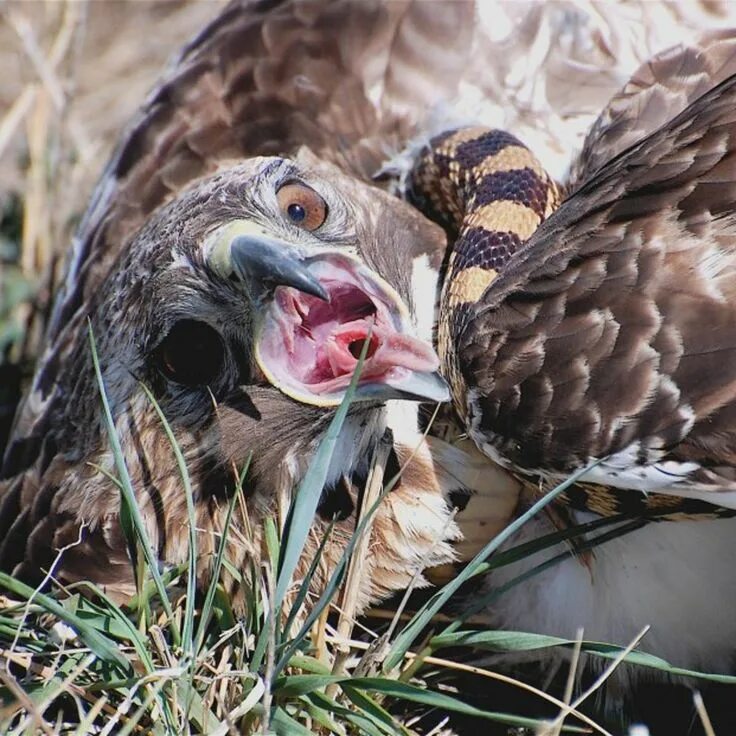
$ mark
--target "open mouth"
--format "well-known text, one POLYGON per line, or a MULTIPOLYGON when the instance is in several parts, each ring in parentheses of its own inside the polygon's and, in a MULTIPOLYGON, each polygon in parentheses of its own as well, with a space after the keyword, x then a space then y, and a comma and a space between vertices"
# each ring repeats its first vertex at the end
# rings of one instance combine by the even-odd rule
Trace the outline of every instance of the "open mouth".
POLYGON ((328 254, 309 259, 303 262, 328 295, 329 302, 288 286, 278 286, 261 324, 256 345, 256 360, 270 382, 288 395, 302 402, 324 406, 333 406, 340 403, 350 383, 366 340, 368 344, 355 398, 407 398, 442 401, 447 399, 447 388, 437 374, 439 359, 430 344, 412 335, 408 312, 393 288, 357 260, 343 254, 328 254))

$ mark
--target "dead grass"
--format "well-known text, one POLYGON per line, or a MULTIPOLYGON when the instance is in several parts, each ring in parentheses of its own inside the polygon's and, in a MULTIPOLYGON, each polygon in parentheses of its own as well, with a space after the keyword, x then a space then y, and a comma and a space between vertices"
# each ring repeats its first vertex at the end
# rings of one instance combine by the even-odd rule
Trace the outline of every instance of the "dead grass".
MULTIPOLYGON (((35 356, 42 326, 33 318, 35 309, 43 310, 49 299, 47 274, 64 253, 74 227, 119 134, 157 78, 171 53, 213 16, 225 0, 186 2, 175 0, 12 0, 0 3, 0 155, 0 213, 9 211, 11 202, 20 202, 20 212, 11 212, 4 218, 2 229, 6 242, 0 262, 0 294, 7 293, 16 280, 22 279, 32 285, 37 294, 36 303, 13 304, 12 319, 26 339, 15 341, 6 358, 15 363, 35 356), (8 233, 20 229, 18 242, 8 242, 8 233)), ((10 317, 0 313, 0 328, 10 317)))

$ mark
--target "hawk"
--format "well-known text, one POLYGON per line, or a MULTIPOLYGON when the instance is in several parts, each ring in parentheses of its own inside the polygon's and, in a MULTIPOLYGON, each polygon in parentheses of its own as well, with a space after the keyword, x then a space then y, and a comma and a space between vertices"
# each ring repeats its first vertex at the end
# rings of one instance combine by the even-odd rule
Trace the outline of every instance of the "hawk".
POLYGON ((355 529, 356 504, 377 445, 389 443, 388 478, 412 460, 375 518, 371 541, 373 550, 359 595, 361 607, 407 585, 421 566, 450 562, 456 535, 446 488, 463 486, 438 468, 417 425, 417 401, 445 401, 447 391, 431 341, 433 314, 417 312, 417 300, 433 293, 444 247, 444 234, 412 208, 367 182, 381 139, 375 110, 361 87, 357 60, 397 22, 382 4, 323 4, 310 10, 297 2, 274 7, 238 1, 224 10, 182 53, 126 131, 93 196, 74 241, 32 388, 17 418, 4 463, 0 499, 0 566, 34 583, 66 546, 52 573, 62 583, 91 579, 120 601, 135 593, 133 573, 118 518, 120 498, 91 357, 87 322, 96 342, 105 390, 148 533, 162 562, 177 563, 187 558, 186 506, 173 450, 144 386, 150 389, 165 414, 186 457, 194 489, 202 580, 212 564, 229 501, 243 467, 252 458, 246 482, 247 517, 234 521, 229 557, 243 568, 259 555, 263 517, 277 515, 300 481, 346 389, 365 339, 370 341, 363 373, 325 486, 320 513, 302 559, 307 566, 337 509, 339 518, 314 585, 323 584, 355 529), (345 37, 354 41, 348 52, 325 44, 340 19, 348 21, 345 37))
MULTIPOLYGON (((90 578, 123 599, 133 591, 130 563, 117 519, 119 499, 90 356, 87 319, 96 339, 104 383, 151 536, 163 561, 186 559, 186 511, 174 455, 142 383, 149 386, 173 427, 193 477, 205 578, 237 472, 252 455, 246 495, 254 542, 233 544, 231 559, 244 563, 258 555, 258 524, 299 482, 355 367, 357 349, 368 339, 368 357, 314 528, 325 528, 337 505, 342 513, 327 559, 334 562, 355 526, 355 492, 365 482, 368 455, 381 442, 389 444, 392 469, 407 468, 376 514, 361 605, 404 587, 420 565, 437 566, 453 561, 460 530, 484 525, 487 538, 530 501, 530 488, 516 470, 526 462, 523 451, 508 464, 502 454, 514 455, 514 437, 491 459, 466 444, 425 437, 416 402, 446 399, 431 343, 437 289, 446 248, 445 232, 375 182, 376 172, 407 171, 406 156, 387 157, 423 143, 446 122, 426 113, 464 93, 472 104, 483 85, 468 90, 467 79, 492 74, 483 57, 474 3, 295 2, 253 3, 233 2, 183 50, 133 121, 104 172, 75 239, 32 388, 19 414, 4 464, 0 504, 0 565, 32 580, 68 544, 54 572, 64 582, 90 578), (451 506, 459 491, 471 500, 453 521, 451 506), (476 490, 486 494, 482 508, 473 501, 476 490)), ((491 612, 503 626, 573 637, 581 625, 587 637, 624 644, 647 623, 655 627, 642 646, 682 667, 730 671, 736 585, 728 563, 736 549, 733 520, 715 519, 652 523, 548 569, 498 598, 491 612)), ((732 37, 716 34, 697 46, 681 47, 644 66, 607 106, 588 137, 569 184, 582 183, 736 71, 732 37)), ((512 541, 519 543, 597 514, 565 507, 556 515, 542 514, 512 541)), ((561 551, 554 547, 515 566, 494 571, 488 584, 497 587, 561 551)), ((674 211, 666 198, 643 215, 646 235, 674 211)), ((509 404, 507 426, 544 411, 509 404)), ((625 395, 625 374, 606 398, 611 407, 625 395)), ((717 276, 723 260, 704 259, 702 277, 717 276)), ((730 193, 730 171, 726 165, 713 182, 730 193)), ((546 470, 557 471, 554 457, 541 456, 546 470)), ((636 213, 621 211, 622 229, 636 213)))

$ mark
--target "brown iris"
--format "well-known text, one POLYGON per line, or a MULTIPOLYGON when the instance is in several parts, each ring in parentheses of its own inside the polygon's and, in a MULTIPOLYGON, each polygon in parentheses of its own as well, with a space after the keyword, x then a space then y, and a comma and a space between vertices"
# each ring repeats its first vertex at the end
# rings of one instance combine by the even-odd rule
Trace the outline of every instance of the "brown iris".
POLYGON ((277 191, 277 198, 282 214, 292 223, 308 231, 313 231, 319 228, 325 221, 328 210, 326 202, 316 191, 301 183, 287 183, 277 191))

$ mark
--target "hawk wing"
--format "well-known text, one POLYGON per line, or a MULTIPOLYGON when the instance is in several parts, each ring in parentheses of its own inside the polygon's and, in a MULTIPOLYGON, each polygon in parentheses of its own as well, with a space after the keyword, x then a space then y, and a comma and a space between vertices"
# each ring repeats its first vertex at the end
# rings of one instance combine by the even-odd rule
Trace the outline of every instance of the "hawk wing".
MULTIPOLYGON (((735 507, 736 420, 736 309, 732 306, 736 284, 736 76, 731 76, 697 99, 672 120, 600 167, 546 220, 484 294, 459 345, 468 384, 480 387, 473 408, 476 434, 523 467, 568 471, 597 458, 616 456, 605 469, 593 471, 590 478, 641 490, 684 491, 726 490, 714 502, 735 507)), ((613 133, 604 134, 614 151, 613 133)))
POLYGON ((671 120, 704 94, 736 72, 736 39, 732 30, 718 30, 704 34, 694 45, 682 44, 663 51, 642 64, 618 93, 611 99, 586 136, 582 150, 575 163, 570 178, 570 187, 574 190, 592 176, 603 165, 671 120))

